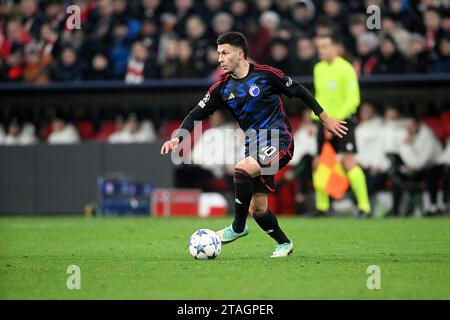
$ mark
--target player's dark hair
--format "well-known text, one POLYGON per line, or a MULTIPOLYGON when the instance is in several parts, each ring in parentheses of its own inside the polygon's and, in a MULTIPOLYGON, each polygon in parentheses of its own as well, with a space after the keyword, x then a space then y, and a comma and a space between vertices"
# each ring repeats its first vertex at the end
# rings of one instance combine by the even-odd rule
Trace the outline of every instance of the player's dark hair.
POLYGON ((217 45, 228 44, 242 49, 244 53, 244 58, 247 59, 248 51, 248 46, 247 41, 245 37, 242 33, 236 32, 226 32, 228 33, 221 34, 217 39, 217 45))

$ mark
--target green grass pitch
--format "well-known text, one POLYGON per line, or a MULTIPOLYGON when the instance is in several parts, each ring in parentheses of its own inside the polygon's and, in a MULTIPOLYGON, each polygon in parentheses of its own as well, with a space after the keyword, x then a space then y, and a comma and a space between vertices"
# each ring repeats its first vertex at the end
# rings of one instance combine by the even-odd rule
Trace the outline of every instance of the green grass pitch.
POLYGON ((450 218, 422 219, 385 219, 359 220, 348 218, 311 219, 305 218, 280 218, 280 223, 295 245, 293 256, 281 259, 269 258, 275 244, 253 221, 249 219, 250 235, 223 247, 220 255, 216 260, 198 261, 189 256, 187 245, 189 236, 199 228, 219 229, 229 224, 231 219, 208 219, 129 217, 104 218, 68 217, 11 218, 0 218, 0 299, 450 299, 450 218), (81 290, 69 290, 66 286, 68 265, 80 266, 81 290), (381 289, 368 290, 367 281, 371 275, 366 272, 369 265, 379 265, 381 273, 381 289))

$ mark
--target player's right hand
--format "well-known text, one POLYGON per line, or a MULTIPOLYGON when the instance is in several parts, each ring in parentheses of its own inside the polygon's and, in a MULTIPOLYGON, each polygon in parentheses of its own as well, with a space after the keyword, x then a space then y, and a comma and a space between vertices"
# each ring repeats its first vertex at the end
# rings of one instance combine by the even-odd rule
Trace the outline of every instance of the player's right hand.
POLYGON ((161 155, 163 155, 167 154, 171 151, 175 149, 178 146, 179 142, 179 138, 173 138, 173 139, 166 141, 163 145, 161 149, 161 155))

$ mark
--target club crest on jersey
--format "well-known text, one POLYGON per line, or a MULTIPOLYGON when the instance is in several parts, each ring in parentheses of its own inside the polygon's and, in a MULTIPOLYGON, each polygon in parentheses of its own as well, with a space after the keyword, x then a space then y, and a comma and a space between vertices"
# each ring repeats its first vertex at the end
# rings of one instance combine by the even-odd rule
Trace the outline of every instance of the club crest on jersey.
POLYGON ((260 88, 256 85, 252 85, 249 89, 249 94, 254 97, 258 96, 260 93, 260 88))

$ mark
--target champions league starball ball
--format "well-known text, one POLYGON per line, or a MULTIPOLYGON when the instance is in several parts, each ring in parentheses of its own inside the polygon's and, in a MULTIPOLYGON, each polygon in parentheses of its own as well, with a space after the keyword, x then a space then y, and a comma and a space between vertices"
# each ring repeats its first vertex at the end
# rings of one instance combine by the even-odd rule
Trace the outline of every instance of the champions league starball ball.
POLYGON ((188 246, 189 252, 194 259, 201 260, 214 259, 220 254, 221 248, 221 242, 215 232, 211 230, 207 229, 201 229, 194 232, 190 238, 188 246))

